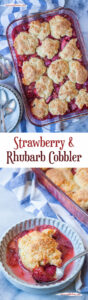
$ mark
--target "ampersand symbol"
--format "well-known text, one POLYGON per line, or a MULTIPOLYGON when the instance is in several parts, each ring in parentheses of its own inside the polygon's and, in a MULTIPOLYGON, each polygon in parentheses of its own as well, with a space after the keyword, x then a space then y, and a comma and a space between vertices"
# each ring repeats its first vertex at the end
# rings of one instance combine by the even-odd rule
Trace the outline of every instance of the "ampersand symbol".
POLYGON ((69 147, 74 147, 73 142, 72 144, 73 137, 69 137, 69 144, 68 142, 69 147))

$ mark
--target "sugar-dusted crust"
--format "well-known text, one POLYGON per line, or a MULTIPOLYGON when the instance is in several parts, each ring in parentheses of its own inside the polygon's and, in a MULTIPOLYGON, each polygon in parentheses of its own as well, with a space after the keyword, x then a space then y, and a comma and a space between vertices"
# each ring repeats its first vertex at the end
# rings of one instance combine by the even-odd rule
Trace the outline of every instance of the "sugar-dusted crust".
POLYGON ((59 54, 61 58, 66 60, 69 61, 73 59, 81 59, 82 55, 81 51, 79 50, 76 44, 77 43, 77 39, 75 38, 76 39, 71 39, 66 45, 64 48, 59 54))
POLYGON ((74 174, 74 179, 77 185, 78 184, 81 188, 88 187, 88 168, 78 168, 75 175, 74 174))
POLYGON ((35 38, 27 32, 20 32, 16 37, 14 41, 14 47, 19 55, 21 55, 26 54, 24 55, 34 54, 36 52, 36 48, 38 45, 38 40, 39 39, 35 38))
POLYGON ((48 169, 46 172, 46 176, 55 184, 60 187, 60 189, 64 191, 70 198, 82 208, 85 210, 87 210, 88 208, 88 168, 81 168, 76 170, 76 174, 74 176, 73 174, 71 170, 72 169, 66 168, 59 168, 55 169, 48 169))
POLYGON ((47 73, 50 78, 56 83, 58 84, 59 83, 63 80, 64 77, 68 74, 69 70, 69 66, 67 61, 60 59, 57 60, 51 63, 48 69, 47 68, 47 73))
POLYGON ((60 99, 65 100, 68 102, 69 102, 78 95, 78 90, 76 88, 75 83, 74 83, 69 80, 65 82, 60 88, 59 93, 59 97, 60 99))
POLYGON ((52 92, 54 87, 53 86, 53 81, 49 78, 48 77, 43 75, 43 77, 42 75, 38 81, 37 81, 35 86, 38 96, 42 97, 42 98, 46 99, 50 96, 52 92))
POLYGON ((42 40, 42 45, 38 47, 37 47, 36 51, 39 56, 42 57, 46 57, 47 55, 48 59, 52 59, 55 54, 57 54, 59 48, 59 44, 60 45, 58 40, 54 40, 50 38, 46 38, 43 42, 42 40))
POLYGON ((29 33, 32 33, 30 34, 36 37, 37 35, 37 38, 41 39, 39 40, 44 40, 50 33, 50 26, 48 22, 40 22, 39 20, 35 20, 31 22, 29 26, 29 33))
POLYGON ((76 202, 82 209, 87 210, 88 208, 88 186, 87 188, 85 187, 86 188, 81 188, 76 191, 71 193, 71 196, 72 200, 76 202))
POLYGON ((73 176, 73 175, 70 169, 68 168, 61 168, 57 169, 59 168, 55 168, 53 169, 48 169, 46 172, 46 176, 50 179, 51 179, 52 182, 58 186, 59 186, 64 183, 69 181, 72 180, 73 176))
POLYGON ((68 76, 69 78, 72 82, 81 84, 85 83, 85 80, 86 82, 88 76, 88 72, 84 66, 79 62, 74 60, 72 60, 71 62, 70 60, 69 66, 69 70, 70 68, 68 76))
POLYGON ((64 16, 57 15, 51 19, 49 23, 50 23, 50 25, 51 33, 54 38, 58 38, 58 39, 63 36, 67 35, 68 36, 72 36, 72 30, 71 23, 68 19, 63 17, 64 16))
POLYGON ((81 89, 79 92, 79 93, 76 98, 76 103, 79 108, 82 109, 85 104, 88 108, 88 91, 87 93, 86 89, 81 89))
POLYGON ((19 255, 22 262, 24 266, 25 267, 30 270, 32 270, 36 267, 39 267, 40 265, 44 265, 43 266, 49 263, 49 264, 57 266, 60 266, 62 261, 61 258, 61 252, 57 249, 57 245, 58 245, 54 238, 52 237, 55 232, 55 230, 53 229, 48 229, 50 228, 46 229, 41 232, 37 231, 33 231, 30 233, 24 235, 23 237, 19 238, 18 243, 19 255))
POLYGON ((66 101, 61 100, 58 98, 57 98, 53 99, 53 100, 49 102, 49 112, 53 115, 61 115, 65 114, 65 113, 68 109, 68 105, 66 101))
POLYGON ((60 187, 68 196, 72 195, 69 193, 72 193, 78 190, 79 188, 77 184, 75 183, 74 178, 74 176, 72 180, 67 180, 63 183, 62 183, 60 187))
POLYGON ((23 64, 22 68, 23 76, 22 81, 24 85, 28 85, 33 82, 34 82, 40 78, 40 76, 44 74, 46 70, 46 68, 43 61, 44 60, 35 57, 31 58, 29 61, 25 61, 23 64))
POLYGON ((48 104, 46 104, 45 99, 41 98, 42 99, 35 98, 31 103, 31 110, 32 114, 38 118, 38 119, 42 119, 46 117, 48 114, 48 104))

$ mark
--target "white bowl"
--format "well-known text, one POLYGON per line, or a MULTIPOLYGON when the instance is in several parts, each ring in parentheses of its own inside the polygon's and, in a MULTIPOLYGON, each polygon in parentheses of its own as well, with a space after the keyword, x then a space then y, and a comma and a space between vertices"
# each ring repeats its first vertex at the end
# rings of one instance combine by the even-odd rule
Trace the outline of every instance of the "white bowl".
POLYGON ((22 280, 13 274, 9 266, 7 265, 6 260, 6 252, 7 246, 10 240, 11 240, 19 233, 25 230, 28 230, 36 226, 39 226, 44 224, 51 225, 52 225, 59 229, 72 243, 74 250, 75 255, 79 254, 80 252, 84 251, 84 247, 82 241, 77 233, 67 224, 58 220, 50 218, 33 218, 28 220, 27 220, 17 224, 6 233, 2 239, 0 245, 0 266, 3 273, 8 280, 14 285, 18 288, 27 292, 29 292, 37 294, 48 294, 60 291, 60 290, 65 288, 67 286, 72 282, 73 282, 82 267, 82 266, 84 262, 84 257, 82 257, 75 261, 71 271, 66 278, 66 279, 56 283, 42 285, 37 283, 34 285, 28 283, 22 280))

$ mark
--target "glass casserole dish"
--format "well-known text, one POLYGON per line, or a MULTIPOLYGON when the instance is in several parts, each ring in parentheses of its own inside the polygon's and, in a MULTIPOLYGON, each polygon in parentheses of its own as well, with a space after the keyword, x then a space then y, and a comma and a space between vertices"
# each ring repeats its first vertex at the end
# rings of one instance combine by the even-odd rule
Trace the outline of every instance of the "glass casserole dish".
POLYGON ((60 187, 55 184, 54 183, 51 179, 47 177, 44 171, 38 168, 33 168, 32 170, 36 175, 39 182, 54 196, 61 204, 64 207, 76 218, 84 224, 88 229, 88 210, 84 210, 75 202, 63 191, 62 190, 60 187))
MULTIPOLYGON (((57 9, 50 11, 38 13, 29 16, 23 17, 20 19, 14 21, 8 26, 7 31, 7 37, 10 49, 14 63, 17 76, 21 90, 23 100, 27 116, 30 121, 37 126, 42 126, 54 123, 73 119, 79 117, 77 118, 84 116, 88 114, 88 109, 85 104, 82 108, 83 109, 78 108, 76 104, 75 105, 74 97, 68 104, 68 109, 66 113, 62 115, 53 115, 49 112, 47 116, 42 119, 40 119, 32 113, 31 108, 31 104, 33 100, 33 99, 37 97, 35 86, 35 82, 31 82, 33 83, 29 85, 26 85, 22 84, 22 64, 26 61, 30 61, 31 57, 37 57, 37 54, 29 55, 18 55, 18 57, 14 47, 14 38, 22 31, 26 31, 28 32, 29 25, 32 21, 37 20, 43 20, 48 22, 48 20, 57 15, 61 15, 68 19, 71 22, 73 35, 70 37, 76 38, 77 36, 78 47, 80 50, 82 54, 82 64, 86 67, 84 68, 88 69, 87 55, 86 51, 82 34, 80 28, 79 22, 75 12, 69 9, 61 8, 57 8, 57 9)), ((59 54, 60 50, 63 50, 63 48, 70 40, 67 36, 60 38, 60 46, 59 51, 52 59, 48 59, 44 58, 44 63, 47 69, 47 65, 48 63, 48 67, 52 62, 54 62, 59 58, 59 54)), ((46 100, 47 105, 58 96, 58 92, 62 84, 61 81, 59 85, 54 83, 54 89, 50 97, 49 96, 46 100)), ((86 80, 84 84, 77 84, 76 88, 79 93, 80 89, 86 88, 88 91, 88 80, 86 80)), ((68 76, 66 76, 64 81, 63 84, 68 80, 68 76)), ((51 35, 47 36, 53 39, 51 35)), ((46 72, 45 75, 46 77, 46 72)))

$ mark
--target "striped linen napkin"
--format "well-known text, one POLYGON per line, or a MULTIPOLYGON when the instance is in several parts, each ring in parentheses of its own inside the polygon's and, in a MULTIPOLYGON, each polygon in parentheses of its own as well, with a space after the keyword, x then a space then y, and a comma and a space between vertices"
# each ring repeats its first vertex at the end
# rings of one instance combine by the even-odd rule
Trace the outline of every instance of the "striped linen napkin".
MULTIPOLYGON (((16 197, 25 210, 26 212, 30 212, 32 218, 33 217, 35 216, 40 217, 48 217, 57 218, 68 223, 76 230, 82 239, 85 246, 86 247, 88 247, 88 230, 84 225, 79 222, 58 202, 57 201, 42 185, 37 182, 35 174, 30 170, 28 169, 21 169, 17 168, 19 169, 1 169, 0 172, 0 181, 2 185, 3 186, 8 190, 9 190, 15 193, 16 197), (62 218, 63 215, 63 220, 62 218)), ((76 278, 75 289, 76 291, 80 291, 82 284, 80 273, 77 279, 76 278)), ((85 278, 85 284, 83 290, 83 292, 88 292, 87 280, 88 278, 88 272, 86 273, 86 265, 85 267, 84 274, 86 274, 86 276, 82 279, 84 280, 85 278)), ((15 203, 14 206, 15 208, 15 203)))

